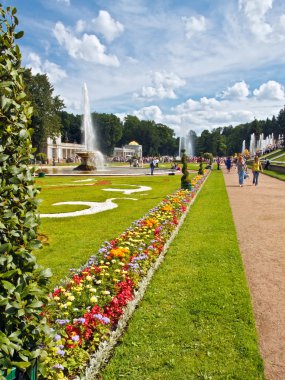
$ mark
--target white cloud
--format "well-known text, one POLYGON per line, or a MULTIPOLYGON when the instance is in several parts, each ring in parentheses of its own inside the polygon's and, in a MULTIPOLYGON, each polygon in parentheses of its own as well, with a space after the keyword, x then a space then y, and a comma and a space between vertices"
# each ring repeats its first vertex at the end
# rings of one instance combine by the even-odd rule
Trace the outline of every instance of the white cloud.
POLYGON ((98 17, 92 20, 92 22, 93 30, 102 34, 108 42, 112 41, 119 35, 124 31, 124 26, 118 21, 114 20, 108 12, 104 10, 100 10, 99 13, 98 17))
POLYGON ((256 98, 264 100, 283 100, 285 99, 284 88, 280 83, 271 80, 266 83, 262 84, 259 88, 254 90, 253 93, 256 98))
POLYGON ((184 22, 186 37, 189 39, 191 39, 195 34, 200 33, 206 31, 206 20, 204 16, 195 17, 193 16, 191 17, 182 17, 182 21, 184 22))
POLYGON ((70 4, 70 0, 55 0, 59 3, 65 4, 69 6, 70 4))
POLYGON ((40 56, 34 53, 30 53, 28 56, 28 62, 27 67, 31 68, 34 75, 37 74, 47 74, 50 80, 53 84, 58 82, 67 77, 67 73, 56 64, 46 60, 43 63, 40 57, 40 56))
POLYGON ((234 84, 233 86, 229 87, 224 91, 223 92, 221 97, 223 98, 242 99, 248 97, 249 93, 249 89, 247 84, 243 81, 242 81, 234 84))
POLYGON ((284 14, 280 16, 280 24, 281 28, 285 31, 285 14, 284 14))
POLYGON ((231 125, 235 126, 239 124, 253 121, 254 119, 263 120, 277 114, 282 107, 285 99, 284 92, 284 88, 280 83, 273 81, 261 84, 259 88, 254 90, 253 94, 249 93, 247 84, 243 81, 235 84, 227 89, 228 96, 221 99, 201 97, 198 101, 190 98, 165 112, 162 108, 155 105, 144 107, 132 113, 141 119, 153 120, 157 123, 162 123, 174 129, 176 135, 185 135, 191 129, 195 130, 199 135, 204 129, 209 129, 231 125))
POLYGON ((144 107, 141 109, 137 111, 134 111, 134 115, 138 117, 139 119, 144 120, 153 120, 157 122, 157 123, 161 122, 162 118, 162 113, 161 109, 157 106, 150 106, 148 107, 144 107))
POLYGON ((82 37, 80 38, 75 37, 69 29, 64 26, 62 22, 57 22, 54 29, 54 34, 57 40, 61 46, 65 48, 70 56, 74 58, 83 60, 89 62, 95 63, 107 66, 113 66, 118 67, 120 64, 118 58, 114 55, 108 55, 105 53, 106 47, 100 43, 99 39, 95 35, 91 35, 84 33, 82 37))
POLYGON ((265 17, 267 13, 272 7, 273 0, 239 0, 239 8, 244 14, 248 21, 249 27, 253 34, 259 39, 265 41, 270 34, 271 34, 273 30, 271 25, 265 21, 265 17))
POLYGON ((177 98, 175 91, 177 89, 184 86, 186 82, 175 74, 171 72, 172 73, 168 73, 164 71, 160 72, 154 72, 152 75, 152 86, 143 86, 142 90, 140 95, 135 94, 136 97, 142 98, 146 98, 149 100, 156 98, 163 99, 167 98, 168 99, 173 99, 177 98))
POLYGON ((81 19, 77 21, 75 30, 77 31, 75 32, 81 33, 85 30, 87 29, 87 22, 83 20, 81 20, 81 19))
POLYGON ((214 98, 211 98, 203 97, 198 101, 196 101, 190 98, 185 102, 172 109, 175 110, 179 113, 182 114, 195 111, 199 111, 204 110, 210 111, 221 108, 221 102, 220 102, 214 98))

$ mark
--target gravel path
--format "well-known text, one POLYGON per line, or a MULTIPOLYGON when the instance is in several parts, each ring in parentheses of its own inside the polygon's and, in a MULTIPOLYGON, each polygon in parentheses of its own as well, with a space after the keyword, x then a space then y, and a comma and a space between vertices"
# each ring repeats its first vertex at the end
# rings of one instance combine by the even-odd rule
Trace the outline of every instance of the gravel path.
POLYGON ((259 343, 261 354, 264 360, 266 380, 285 380, 285 374, 285 182, 278 180, 262 174, 259 177, 259 186, 252 186, 252 175, 250 171, 250 178, 246 180, 244 187, 239 187, 237 174, 234 168, 229 174, 223 167, 224 177, 235 224, 253 306, 259 338, 259 343))

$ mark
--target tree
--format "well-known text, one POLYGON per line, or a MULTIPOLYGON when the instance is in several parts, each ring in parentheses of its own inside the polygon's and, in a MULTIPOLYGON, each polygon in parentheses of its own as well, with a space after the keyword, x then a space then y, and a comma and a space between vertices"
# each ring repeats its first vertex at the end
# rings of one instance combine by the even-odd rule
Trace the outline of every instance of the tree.
POLYGON ((143 148, 143 155, 146 156, 169 155, 175 155, 178 150, 178 140, 174 136, 174 131, 168 127, 162 124, 157 124, 153 121, 145 120, 139 120, 136 116, 128 115, 124 121, 123 129, 123 133, 121 141, 120 140, 121 145, 127 144, 131 141, 134 140, 141 144, 143 148))
POLYGON ((47 137, 54 137, 61 133, 61 121, 59 113, 64 107, 64 103, 59 96, 53 96, 53 88, 48 79, 47 74, 40 74, 32 75, 31 70, 27 68, 24 72, 25 89, 28 100, 30 100, 34 110, 31 122, 31 127, 33 130, 32 139, 32 143, 37 152, 43 152, 46 144, 47 137))
MULTIPOLYGON (((283 135, 283 148, 285 151, 285 107, 282 109, 281 109, 279 113, 277 118, 278 130, 278 135, 283 135)), ((276 137, 278 137, 277 135, 276 137)))
POLYGON ((21 70, 21 56, 19 48, 15 43, 15 39, 21 38, 23 32, 15 32, 18 22, 16 15, 16 8, 9 7, 5 9, 0 5, 0 133, 0 227, 1 231, 0 242, 0 379, 5 379, 5 373, 14 366, 22 370, 27 369, 43 352, 41 347, 49 331, 45 326, 45 319, 41 317, 43 303, 47 302, 47 282, 51 272, 42 270, 37 266, 35 258, 32 254, 32 250, 40 244, 37 240, 37 228, 39 221, 36 196, 38 191, 34 183, 33 174, 29 167, 32 149, 30 131, 27 127, 32 115, 32 109, 26 98, 21 70))
POLYGON ((211 134, 208 130, 204 130, 201 134, 202 135, 198 138, 197 145, 197 150, 199 153, 199 155, 202 151, 202 153, 207 152, 212 152, 212 138, 211 134))
POLYGON ((62 126, 61 130, 62 140, 64 142, 78 143, 79 145, 81 142, 81 126, 82 116, 80 115, 74 115, 69 113, 65 111, 61 111, 60 113, 59 111, 60 122, 62 126))
POLYGON ((179 148, 179 142, 174 136, 174 132, 172 129, 165 125, 161 124, 156 124, 157 131, 159 138, 159 154, 162 155, 176 156, 179 148))
POLYGON ((110 114, 106 114, 92 113, 92 117, 95 128, 97 132, 97 137, 99 141, 99 145, 100 149, 104 154, 109 155, 113 155, 114 148, 122 136, 122 123, 120 119, 116 115, 110 114))
POLYGON ((124 120, 123 127, 122 136, 120 142, 121 145, 125 145, 134 140, 137 138, 138 133, 140 126, 140 121, 137 116, 127 115, 124 120))

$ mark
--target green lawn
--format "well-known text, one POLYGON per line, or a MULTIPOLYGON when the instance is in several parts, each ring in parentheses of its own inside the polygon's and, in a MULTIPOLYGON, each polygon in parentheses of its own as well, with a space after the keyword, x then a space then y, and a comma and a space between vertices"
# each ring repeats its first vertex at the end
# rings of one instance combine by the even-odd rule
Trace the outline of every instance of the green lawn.
POLYGON ((250 300, 231 212, 221 171, 213 171, 190 211, 177 237, 172 244, 164 262, 157 272, 145 295, 144 299, 130 322, 128 329, 109 364, 102 373, 102 380, 128 379, 151 380, 226 379, 253 380, 264 379, 263 364, 258 351, 257 338, 250 300))
POLYGON ((274 151, 264 155, 260 158, 264 159, 268 159, 271 160, 280 155, 280 153, 281 155, 283 150, 282 149, 278 149, 274 151))
POLYGON ((263 173, 272 177, 276 178, 280 180, 285 181, 285 173, 280 173, 275 171, 269 170, 264 170, 263 173))
POLYGON ((104 241, 108 241, 115 238, 130 226, 132 222, 140 218, 149 210, 160 202, 164 196, 172 193, 180 187, 180 177, 174 176, 140 176, 138 177, 93 177, 91 182, 74 182, 80 180, 86 180, 86 177, 46 177, 37 180, 37 184, 43 189, 39 197, 43 200, 39 207, 40 213, 47 213, 70 212, 86 208, 85 206, 71 205, 53 206, 52 203, 68 201, 88 201, 103 202, 108 198, 121 198, 116 201, 119 207, 115 209, 91 215, 63 218, 42 218, 39 232, 44 245, 42 250, 35 252, 39 265, 51 268, 54 275, 52 279, 51 287, 56 286, 62 278, 69 274, 69 268, 77 268, 84 264, 90 256, 98 251, 104 241), (102 191, 106 188, 137 188, 137 186, 149 186, 152 190, 125 195, 121 192, 102 191), (122 198, 135 198, 137 200, 126 199, 122 198))

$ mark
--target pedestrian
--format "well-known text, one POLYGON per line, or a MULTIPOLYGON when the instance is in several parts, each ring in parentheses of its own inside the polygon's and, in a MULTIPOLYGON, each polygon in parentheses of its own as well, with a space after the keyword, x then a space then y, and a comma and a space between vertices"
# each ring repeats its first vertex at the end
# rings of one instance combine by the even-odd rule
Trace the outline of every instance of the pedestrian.
POLYGON ((268 159, 267 158, 264 168, 266 170, 269 168, 270 164, 270 160, 268 159))
POLYGON ((257 186, 258 185, 258 181, 259 173, 263 171, 262 168, 262 166, 258 156, 255 156, 252 165, 253 181, 253 185, 257 186))
POLYGON ((150 163, 151 176, 152 174, 153 176, 155 165, 155 163, 153 159, 152 159, 150 163))
POLYGON ((220 163, 221 161, 219 156, 216 161, 217 165, 217 170, 220 170, 220 163))
POLYGON ((232 164, 231 158, 229 157, 227 157, 226 162, 225 162, 228 173, 230 173, 231 168, 232 164))
POLYGON ((237 170, 239 181, 239 186, 242 187, 243 187, 245 173, 246 169, 246 165, 244 161, 242 156, 239 156, 237 160, 237 165, 236 163, 237 169, 237 170))

